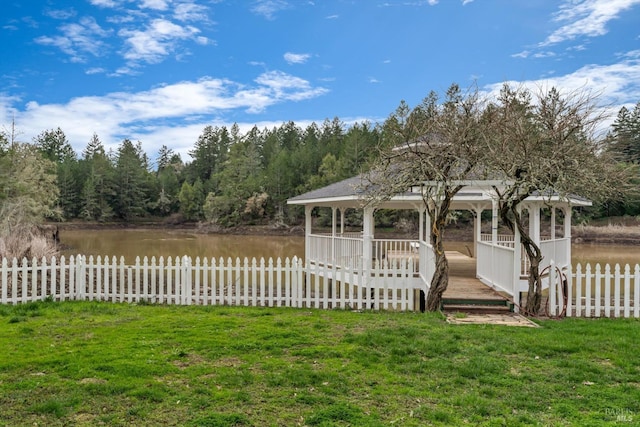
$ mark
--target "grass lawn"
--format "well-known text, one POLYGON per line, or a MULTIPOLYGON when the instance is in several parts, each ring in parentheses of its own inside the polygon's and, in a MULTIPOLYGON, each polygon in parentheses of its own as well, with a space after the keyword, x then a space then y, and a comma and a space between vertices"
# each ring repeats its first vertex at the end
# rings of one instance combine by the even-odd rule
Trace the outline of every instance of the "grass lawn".
POLYGON ((580 426, 635 425, 640 422, 640 320, 582 320, 544 321, 538 329, 479 325, 448 325, 439 314, 327 311, 270 308, 188 307, 80 302, 64 303, 42 302, 13 307, 0 305, 0 426, 104 425, 257 426, 395 426, 456 425, 514 426, 523 425, 580 426))

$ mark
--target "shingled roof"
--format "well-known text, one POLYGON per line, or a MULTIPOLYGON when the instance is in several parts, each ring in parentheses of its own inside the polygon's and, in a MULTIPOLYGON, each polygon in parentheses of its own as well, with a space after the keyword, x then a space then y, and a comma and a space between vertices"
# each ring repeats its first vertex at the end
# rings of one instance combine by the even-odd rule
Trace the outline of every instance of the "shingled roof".
POLYGON ((364 195, 364 183, 366 178, 361 174, 329 185, 318 189, 307 192, 289 199, 288 202, 292 203, 318 199, 342 199, 346 198, 351 199, 364 195))

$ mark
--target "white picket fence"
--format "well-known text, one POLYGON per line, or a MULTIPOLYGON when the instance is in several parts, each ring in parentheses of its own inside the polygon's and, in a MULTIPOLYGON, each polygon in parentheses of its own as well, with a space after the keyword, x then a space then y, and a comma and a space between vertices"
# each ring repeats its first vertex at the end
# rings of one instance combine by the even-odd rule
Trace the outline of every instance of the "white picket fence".
POLYGON ((124 258, 81 256, 61 258, 2 261, 0 269, 0 304, 18 304, 50 298, 56 301, 79 300, 96 300, 118 302, 140 302, 189 305, 281 306, 332 309, 414 310, 414 290, 409 287, 409 277, 413 274, 410 262, 399 269, 389 265, 377 265, 365 273, 361 270, 345 268, 333 269, 304 264, 299 258, 275 259, 206 259, 184 257, 166 258, 136 258, 135 265, 126 265, 124 258))
POLYGON ((613 268, 608 263, 603 267, 597 263, 594 269, 589 263, 584 266, 577 264, 574 271, 570 270, 564 274, 555 269, 552 263, 549 278, 551 285, 549 289, 549 314, 553 316, 582 317, 609 317, 640 318, 640 265, 636 264, 634 268, 627 264, 623 268, 617 263, 613 268))

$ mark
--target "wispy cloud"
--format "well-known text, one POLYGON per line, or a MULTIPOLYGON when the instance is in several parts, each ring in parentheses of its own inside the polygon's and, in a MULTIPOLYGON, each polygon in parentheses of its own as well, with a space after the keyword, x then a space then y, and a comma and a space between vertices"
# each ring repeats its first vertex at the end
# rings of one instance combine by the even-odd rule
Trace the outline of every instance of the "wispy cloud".
POLYGON ((101 55, 106 45, 101 39, 105 38, 109 35, 109 31, 102 29, 92 17, 83 17, 79 23, 75 23, 65 24, 58 28, 62 34, 54 36, 42 36, 35 39, 36 43, 56 47, 69 56, 72 62, 85 62, 87 58, 87 54, 97 57, 101 55))
POLYGON ((27 101, 25 110, 20 111, 15 107, 19 100, 0 96, 0 118, 7 119, 15 114, 17 126, 24 132, 25 139, 29 140, 44 129, 60 126, 65 132, 76 150, 81 150, 95 131, 107 145, 115 146, 122 138, 135 136, 144 140, 144 134, 153 134, 169 122, 173 123, 174 130, 179 135, 179 130, 197 123, 200 130, 214 117, 223 117, 228 112, 238 109, 256 114, 278 103, 296 102, 321 96, 329 92, 326 88, 315 86, 305 79, 279 71, 270 71, 258 75, 252 84, 243 84, 225 79, 205 78, 195 81, 185 81, 139 92, 116 92, 101 96, 89 96, 77 97, 64 104, 42 104, 27 101))
POLYGON ((312 56, 309 54, 305 54, 307 53, 301 54, 300 54, 288 52, 284 54, 284 58, 287 63, 292 64, 302 64, 308 61, 308 59, 312 56))
MULTIPOLYGON (((608 65, 586 65, 572 73, 560 76, 523 81, 510 81, 506 83, 516 86, 523 86, 535 91, 555 87, 566 93, 583 90, 588 90, 597 95, 599 103, 615 115, 621 106, 635 104, 640 97, 640 87, 636 84, 640 79, 640 54, 632 51, 622 55, 623 61, 608 65)), ((503 82, 485 86, 485 90, 495 96, 500 92, 503 82)))
POLYGON ((275 14, 282 10, 288 9, 290 6, 288 2, 283 0, 256 0, 250 10, 254 13, 263 16, 267 19, 271 20, 275 19, 275 14))
POLYGON ((181 26, 165 19, 155 19, 146 26, 145 30, 136 30, 122 29, 117 33, 126 40, 125 42, 128 47, 124 54, 124 58, 133 63, 143 62, 150 63, 157 63, 175 51, 177 40, 193 39, 201 43, 204 41, 197 37, 200 30, 192 26, 181 26))
POLYGON ((90 4, 94 5, 95 6, 106 8, 114 8, 118 6, 119 6, 119 2, 115 0, 89 0, 90 4))
POLYGON ((68 8, 70 9, 52 10, 46 10, 44 13, 45 15, 50 17, 54 19, 63 20, 69 19, 76 16, 77 12, 72 8, 68 8))
POLYGON ((163 11, 168 9, 168 2, 165 0, 142 0, 140 6, 138 6, 142 9, 151 9, 163 11))
POLYGON ((196 3, 190 2, 184 2, 176 5, 174 9, 174 18, 180 21, 187 22, 205 22, 209 20, 208 13, 207 15, 208 8, 202 5, 196 3))
POLYGON ((569 40, 573 40, 579 37, 595 37, 604 35, 608 32, 607 23, 612 20, 618 18, 621 13, 635 6, 640 4, 640 0, 565 0, 553 20, 563 25, 556 30, 543 41, 539 46, 547 46, 557 44, 569 40))

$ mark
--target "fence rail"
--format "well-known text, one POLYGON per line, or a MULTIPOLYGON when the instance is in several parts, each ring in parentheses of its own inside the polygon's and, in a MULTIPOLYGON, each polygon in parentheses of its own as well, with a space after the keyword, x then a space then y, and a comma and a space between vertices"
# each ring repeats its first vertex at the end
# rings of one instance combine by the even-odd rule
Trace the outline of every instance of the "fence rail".
POLYGON ((5 304, 18 304, 50 298, 57 301, 74 300, 97 300, 117 302, 141 302, 191 305, 285 306, 294 307, 323 308, 412 310, 414 306, 414 288, 410 285, 413 274, 412 263, 404 263, 400 267, 381 262, 365 273, 359 268, 332 268, 328 266, 306 265, 299 259, 228 259, 178 257, 172 258, 136 258, 134 265, 125 265, 124 258, 81 256, 36 260, 2 260, 0 268, 0 303, 5 304))

